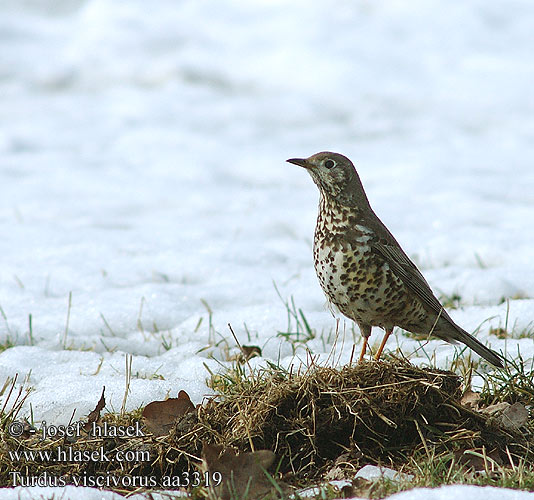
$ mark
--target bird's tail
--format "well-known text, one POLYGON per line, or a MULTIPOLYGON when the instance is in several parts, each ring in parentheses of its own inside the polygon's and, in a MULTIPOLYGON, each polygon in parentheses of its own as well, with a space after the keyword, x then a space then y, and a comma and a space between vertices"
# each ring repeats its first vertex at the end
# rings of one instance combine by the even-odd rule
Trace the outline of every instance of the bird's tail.
POLYGON ((466 345, 490 363, 497 367, 503 368, 503 362, 505 358, 488 348, 479 341, 473 336, 468 333, 464 330, 458 327, 460 334, 457 339, 458 340, 466 345))

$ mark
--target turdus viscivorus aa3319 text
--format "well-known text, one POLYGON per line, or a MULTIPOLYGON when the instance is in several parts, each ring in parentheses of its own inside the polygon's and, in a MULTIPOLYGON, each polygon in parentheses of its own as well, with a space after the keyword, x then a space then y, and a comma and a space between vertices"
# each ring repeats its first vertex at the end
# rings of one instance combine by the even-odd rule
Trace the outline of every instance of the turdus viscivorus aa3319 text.
POLYGON ((322 152, 305 159, 298 158, 288 159, 290 163, 306 168, 320 191, 319 212, 315 231, 313 252, 315 268, 320 284, 328 299, 346 316, 357 323, 364 340, 360 356, 360 361, 366 352, 367 344, 373 326, 382 327, 386 333, 375 358, 379 359, 385 344, 395 325, 411 332, 432 335, 449 342, 462 342, 495 366, 503 367, 503 358, 485 346, 455 323, 437 299, 423 276, 370 206, 359 177, 352 162, 343 155, 330 152, 322 152))

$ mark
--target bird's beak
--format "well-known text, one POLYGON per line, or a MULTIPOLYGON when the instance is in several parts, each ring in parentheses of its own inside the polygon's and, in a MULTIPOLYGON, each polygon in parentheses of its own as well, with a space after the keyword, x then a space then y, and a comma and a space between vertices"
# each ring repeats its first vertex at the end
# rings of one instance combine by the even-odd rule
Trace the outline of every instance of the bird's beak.
POLYGON ((307 159, 297 158, 294 158, 286 160, 288 162, 305 168, 309 168, 313 166, 312 165, 307 159))

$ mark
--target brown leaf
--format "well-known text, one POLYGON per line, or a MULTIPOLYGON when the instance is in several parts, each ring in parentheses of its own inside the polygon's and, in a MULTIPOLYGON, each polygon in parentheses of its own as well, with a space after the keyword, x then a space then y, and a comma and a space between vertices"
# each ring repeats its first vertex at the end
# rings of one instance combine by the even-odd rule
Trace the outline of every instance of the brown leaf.
POLYGON ((357 496, 357 492, 356 488, 352 485, 346 485, 341 488, 340 492, 341 498, 352 498, 356 496, 357 496))
POLYGON ((462 397, 460 403, 465 406, 472 409, 476 409, 478 408, 478 404, 480 400, 480 393, 477 393, 470 390, 467 390, 462 397))
POLYGON ((156 436, 162 436, 168 434, 172 428, 176 420, 186 414, 195 410, 195 406, 191 401, 188 394, 182 390, 178 393, 178 398, 172 398, 162 401, 154 401, 148 404, 143 410, 142 414, 146 425, 149 431, 156 436))
POLYGON ((22 423, 22 433, 20 437, 24 439, 30 438, 35 436, 38 432, 38 430, 25 419, 22 423))
POLYGON ((492 416, 499 414, 500 414, 509 407, 510 407, 510 404, 506 402, 501 402, 489 406, 482 409, 481 412, 486 414, 492 416))
POLYGON ((239 345, 240 350, 238 354, 233 355, 228 358, 229 361, 236 361, 241 364, 245 363, 250 359, 254 357, 263 355, 261 349, 257 346, 243 346, 239 345))
POLYGON ((503 463, 499 453, 496 449, 489 452, 483 449, 468 449, 466 450, 457 450, 454 454, 460 465, 463 465, 475 472, 494 472, 497 466, 502 466, 503 463))
MULTIPOLYGON (((375 483, 366 479, 360 477, 356 477, 353 481, 352 485, 350 488, 350 494, 355 497, 362 498, 371 498, 372 492, 375 487, 375 483)), ((343 496, 342 498, 347 498, 343 496)))
POLYGON ((261 349, 257 346, 247 346, 243 345, 241 348, 242 352, 241 361, 239 362, 244 363, 254 357, 263 355, 261 349))
POLYGON ((529 413, 527 409, 522 403, 516 402, 510 406, 505 409, 502 413, 501 418, 501 422, 504 427, 512 430, 516 430, 525 425, 528 421, 529 417, 529 413))
POLYGON ((347 475, 345 471, 340 467, 338 466, 334 466, 328 470, 324 476, 325 481, 340 480, 345 479, 347 475))
POLYGON ((84 426, 84 431, 89 432, 92 428, 92 424, 100 419, 100 414, 101 410, 105 407, 106 402, 105 401, 105 386, 103 386, 102 394, 94 410, 89 413, 87 422, 84 426))
POLYGON ((208 492, 208 499, 213 500, 229 500, 233 498, 245 498, 249 500, 262 499, 276 491, 267 474, 266 469, 271 466, 275 458, 275 454, 269 450, 261 450, 253 452, 247 452, 237 455, 235 450, 231 449, 223 450, 223 446, 204 444, 202 452, 202 465, 204 472, 208 472, 211 478, 216 471, 221 474, 222 481, 218 486, 214 486, 213 480, 208 492))

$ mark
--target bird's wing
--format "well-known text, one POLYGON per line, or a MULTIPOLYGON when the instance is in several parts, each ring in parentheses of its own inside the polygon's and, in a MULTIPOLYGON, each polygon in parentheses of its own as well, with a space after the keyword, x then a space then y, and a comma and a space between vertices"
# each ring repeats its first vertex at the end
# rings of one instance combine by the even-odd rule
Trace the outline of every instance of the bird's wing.
POLYGON ((450 317, 432 291, 429 285, 421 273, 416 266, 403 250, 399 244, 387 228, 373 212, 374 217, 371 217, 362 223, 368 224, 374 235, 369 242, 373 251, 381 256, 388 264, 393 273, 401 280, 408 289, 418 297, 429 308, 451 323, 452 325, 456 326, 450 317))
POLYGON ((386 244, 379 241, 371 244, 372 249, 383 257, 386 261, 395 275, 399 277, 407 288, 423 301, 423 303, 437 313, 441 313, 442 317, 448 317, 448 315, 439 301, 433 293, 430 287, 423 276, 414 264, 400 247, 386 244))
MULTIPOLYGON (((371 251, 380 256, 389 266, 391 270, 415 296, 419 298, 424 305, 437 314, 436 318, 443 318, 452 328, 441 336, 439 330, 433 334, 451 343, 459 341, 465 344, 491 363, 502 368, 504 358, 489 349, 471 335, 456 324, 445 310, 418 269, 402 249, 391 233, 375 214, 370 209, 369 214, 361 214, 356 223, 368 229, 363 232, 369 239, 366 243, 371 246, 371 251)), ((362 238, 362 230, 348 231, 348 241, 362 238)))

